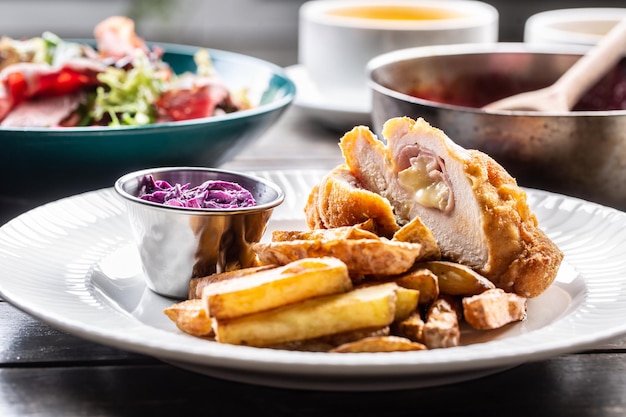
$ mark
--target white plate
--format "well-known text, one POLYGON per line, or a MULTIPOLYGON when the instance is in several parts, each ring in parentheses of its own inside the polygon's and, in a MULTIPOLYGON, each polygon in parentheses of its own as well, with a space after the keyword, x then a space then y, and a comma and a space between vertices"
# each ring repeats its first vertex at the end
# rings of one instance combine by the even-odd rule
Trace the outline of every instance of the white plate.
MULTIPOLYGON (((468 345, 453 348, 414 352, 342 354, 285 351, 219 344, 182 334, 161 311, 174 301, 156 295, 145 287, 125 216, 125 207, 110 188, 72 197, 42 206, 20 216, 0 228, 0 294, 4 299, 37 318, 69 333, 108 345, 152 356, 199 373, 237 381, 287 388, 338 390, 382 390, 430 386, 467 380, 522 364, 569 352, 579 351, 626 334, 626 213, 584 201, 540 191, 528 190, 530 202, 543 228, 565 253, 565 260, 554 285, 538 298, 530 300, 527 320, 496 331, 463 333, 462 338, 468 345)), ((301 229, 305 227, 302 209, 308 191, 326 171, 266 171, 256 173, 278 182, 286 191, 286 202, 276 210, 269 229, 301 229)))
POLYGON ((371 125, 371 102, 350 97, 346 97, 340 101, 331 99, 323 95, 309 76, 306 69, 300 65, 296 65, 285 68, 287 74, 296 85, 296 96, 294 100, 293 105, 303 110, 308 117, 321 123, 335 130, 346 131, 357 125, 371 125))

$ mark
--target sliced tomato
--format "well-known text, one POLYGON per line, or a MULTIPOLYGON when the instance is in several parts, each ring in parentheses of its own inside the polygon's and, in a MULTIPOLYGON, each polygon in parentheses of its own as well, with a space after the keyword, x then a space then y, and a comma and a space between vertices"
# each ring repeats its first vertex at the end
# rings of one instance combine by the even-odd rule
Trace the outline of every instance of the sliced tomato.
POLYGON ((91 85, 96 85, 98 81, 95 73, 89 72, 81 72, 65 67, 57 71, 43 72, 25 75, 23 72, 17 71, 7 73, 3 82, 12 106, 16 105, 32 97, 39 96, 53 96, 70 94, 76 92, 85 87, 91 85))
POLYGON ((37 95, 63 95, 75 92, 87 86, 99 83, 95 74, 83 73, 67 68, 62 68, 59 72, 42 75, 39 82, 40 82, 39 90, 37 95))
POLYGON ((27 95, 28 88, 28 84, 25 77, 23 73, 18 72, 14 72, 8 74, 4 82, 6 90, 8 93, 7 95, 10 99, 13 104, 22 100, 20 98, 24 99, 27 95))

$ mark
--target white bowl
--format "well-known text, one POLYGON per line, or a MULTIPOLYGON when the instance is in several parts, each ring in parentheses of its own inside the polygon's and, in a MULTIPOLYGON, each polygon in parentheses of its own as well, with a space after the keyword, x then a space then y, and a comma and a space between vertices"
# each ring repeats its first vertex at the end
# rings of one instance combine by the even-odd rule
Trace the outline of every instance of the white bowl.
POLYGON ((365 73, 365 66, 370 59, 380 54, 398 49, 427 45, 497 41, 499 14, 496 8, 486 2, 461 0, 333 0, 313 0, 303 3, 299 11, 299 33, 298 56, 299 63, 305 68, 311 80, 323 96, 334 102, 345 102, 345 97, 349 97, 356 102, 370 102, 365 73))
POLYGON ((526 21, 524 29, 524 41, 528 43, 547 43, 572 44, 590 46, 595 45, 601 37, 607 33, 617 22, 626 16, 626 8, 572 8, 546 11, 533 15, 526 21))

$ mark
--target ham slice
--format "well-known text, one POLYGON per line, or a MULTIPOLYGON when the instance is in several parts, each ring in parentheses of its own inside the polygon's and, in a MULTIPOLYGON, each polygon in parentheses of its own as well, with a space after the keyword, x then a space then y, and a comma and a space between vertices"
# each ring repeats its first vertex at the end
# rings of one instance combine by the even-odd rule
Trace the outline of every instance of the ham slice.
POLYGON ((78 93, 68 95, 47 97, 30 100, 23 102, 18 105, 0 122, 0 126, 5 127, 58 127, 62 125, 65 120, 72 115, 79 105, 81 101, 82 94, 78 93))
MULTIPOLYGON (((537 219, 528 206, 526 194, 502 166, 482 152, 462 148, 445 135, 441 130, 434 128, 422 119, 415 120, 402 117, 388 120, 381 130, 387 145, 376 138, 368 128, 360 126, 345 134, 340 143, 347 168, 356 180, 358 187, 378 194, 391 205, 397 224, 403 225, 418 217, 431 231, 441 250, 442 258, 469 266, 489 279, 500 288, 527 297, 533 297, 542 293, 555 279, 563 254, 538 226, 537 219)), ((340 212, 342 208, 332 207, 338 199, 328 200, 320 188, 317 198, 319 209, 328 205, 327 212, 340 212)), ((358 207, 362 213, 369 202, 363 201, 343 207, 358 207)), ((342 199, 359 199, 358 194, 353 194, 342 199)), ((334 222, 326 220, 326 227, 334 222)))

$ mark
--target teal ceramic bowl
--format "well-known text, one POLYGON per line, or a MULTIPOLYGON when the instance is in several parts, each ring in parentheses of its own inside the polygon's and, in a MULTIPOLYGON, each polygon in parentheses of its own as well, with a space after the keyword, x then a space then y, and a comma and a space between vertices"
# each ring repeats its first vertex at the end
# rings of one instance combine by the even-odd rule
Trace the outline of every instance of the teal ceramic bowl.
MULTIPOLYGON (((217 72, 231 90, 248 88, 252 96, 259 98, 257 107, 223 115, 186 121, 165 123, 139 127, 13 128, 0 128, 0 170, 2 181, 0 189, 0 201, 11 199, 27 199, 32 203, 47 201, 82 192, 111 186, 120 175, 139 169, 166 166, 190 166, 215 167, 231 159, 244 147, 267 130, 293 101, 296 88, 281 67, 257 58, 226 51, 208 49, 217 72)), ((158 43, 166 51, 162 59, 171 65, 175 72, 195 71, 194 54, 199 48, 195 47, 158 43)))

